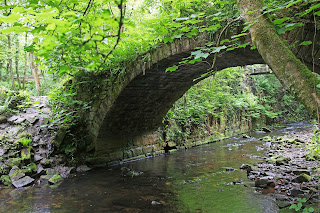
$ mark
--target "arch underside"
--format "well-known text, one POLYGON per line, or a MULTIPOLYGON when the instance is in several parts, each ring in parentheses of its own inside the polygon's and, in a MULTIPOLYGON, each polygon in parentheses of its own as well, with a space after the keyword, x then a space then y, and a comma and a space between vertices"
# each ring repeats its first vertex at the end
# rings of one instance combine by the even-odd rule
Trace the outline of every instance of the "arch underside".
MULTIPOLYGON (((179 64, 182 59, 190 56, 190 52, 185 52, 164 59, 155 64, 149 69, 136 77, 125 87, 108 112, 102 123, 97 140, 100 144, 107 138, 126 138, 143 135, 151 132, 157 129, 160 125, 164 116, 176 101, 192 86, 197 83, 196 79, 207 72, 210 67, 213 60, 213 56, 209 57, 205 62, 200 62, 193 64, 185 64, 180 66, 179 69, 173 72, 164 72, 168 67, 179 64)), ((250 48, 241 48, 219 54, 217 58, 214 70, 218 71, 230 67, 243 66, 257 64, 263 64, 264 62, 257 50, 250 50, 250 48)))

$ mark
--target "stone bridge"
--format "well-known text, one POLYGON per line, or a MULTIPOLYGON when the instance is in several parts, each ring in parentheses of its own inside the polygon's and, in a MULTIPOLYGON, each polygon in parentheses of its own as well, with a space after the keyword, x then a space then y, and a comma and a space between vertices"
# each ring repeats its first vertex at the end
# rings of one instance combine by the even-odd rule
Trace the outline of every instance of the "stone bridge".
MULTIPOLYGON (((90 88, 84 86, 79 92, 82 99, 88 99, 94 95, 96 96, 93 102, 91 110, 85 117, 87 127, 90 139, 94 142, 96 152, 100 154, 107 154, 120 148, 129 146, 140 140, 142 136, 150 134, 156 130, 160 125, 164 116, 176 101, 192 86, 198 82, 196 79, 207 73, 212 64, 213 56, 209 56, 205 61, 192 64, 187 63, 179 66, 179 70, 172 72, 164 72, 168 67, 179 64, 182 59, 188 57, 196 47, 203 46, 209 41, 216 40, 218 35, 214 35, 209 38, 208 34, 203 34, 195 38, 188 38, 176 39, 171 43, 161 44, 156 48, 136 58, 126 69, 124 76, 119 77, 113 84, 105 82, 102 75, 98 76, 100 82, 99 89, 92 90, 94 94, 90 94, 90 88)), ((263 64, 264 62, 257 50, 250 50, 250 47, 245 47, 219 53, 214 68, 217 71, 230 67, 243 66, 257 64, 263 64)), ((298 46, 292 49, 296 56, 302 60, 308 67, 312 68, 311 46, 298 46)), ((297 40, 313 40, 313 27, 309 30, 298 30, 293 33, 286 34, 286 39, 290 42, 297 40)), ((319 44, 317 44, 316 59, 316 67, 319 71, 320 66, 319 57, 320 57, 319 44)), ((250 34, 242 42, 250 41, 250 34)), ((317 41, 320 41, 320 32, 317 35, 317 41)), ((230 35, 226 35, 221 39, 230 38, 230 35)))

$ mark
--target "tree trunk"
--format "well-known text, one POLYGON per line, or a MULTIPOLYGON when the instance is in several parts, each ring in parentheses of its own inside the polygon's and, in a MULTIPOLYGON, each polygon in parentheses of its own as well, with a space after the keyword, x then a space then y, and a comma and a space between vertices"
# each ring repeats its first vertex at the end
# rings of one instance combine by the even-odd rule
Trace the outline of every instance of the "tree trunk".
POLYGON ((11 79, 12 86, 13 90, 16 90, 14 79, 13 71, 12 60, 11 45, 11 37, 8 33, 7 37, 8 39, 8 55, 9 59, 8 60, 9 68, 11 79))
POLYGON ((250 29, 251 36, 253 41, 264 60, 269 66, 285 88, 301 103, 304 105, 311 115, 319 120, 319 113, 320 101, 318 97, 320 90, 316 87, 320 82, 312 72, 298 59, 295 56, 277 33, 273 24, 269 19, 267 15, 262 15, 259 10, 263 8, 263 0, 237 0, 241 14, 247 23, 253 23, 250 29), (250 14, 246 14, 250 11, 257 11, 250 14))
POLYGON ((38 69, 36 65, 35 67, 34 58, 34 57, 32 53, 29 53, 29 57, 30 67, 34 78, 36 89, 38 94, 40 94, 40 80, 38 74, 38 69))
POLYGON ((5 81, 7 81, 9 77, 10 70, 10 66, 8 61, 7 63, 6 70, 6 74, 5 81))
MULTIPOLYGON (((27 54, 28 54, 26 50, 25 53, 25 57, 24 55, 25 65, 23 77, 23 89, 25 89, 25 81, 27 70, 27 57, 28 59, 27 54)), ((27 40, 28 36, 28 34, 26 31, 25 42, 25 46, 27 46, 28 38, 27 40)))
POLYGON ((21 89, 21 86, 19 72, 19 38, 17 34, 16 37, 16 53, 15 58, 16 72, 18 84, 19 89, 21 89))
POLYGON ((0 66, 0 82, 2 79, 2 73, 3 63, 1 61, 0 66))

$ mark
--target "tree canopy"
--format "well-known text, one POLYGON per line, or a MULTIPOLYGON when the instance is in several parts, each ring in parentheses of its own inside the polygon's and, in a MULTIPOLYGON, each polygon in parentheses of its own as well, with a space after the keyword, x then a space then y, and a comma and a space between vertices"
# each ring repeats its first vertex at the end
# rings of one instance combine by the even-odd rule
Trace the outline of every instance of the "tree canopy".
MULTIPOLYGON (((225 26, 233 20, 239 18, 240 14, 236 1, 209 0, 187 0, 181 1, 175 0, 171 1, 165 0, 142 0, 138 1, 128 0, 101 0, 79 1, 71 0, 63 1, 57 0, 51 1, 45 0, 33 1, 6 1, 1 4, 2 14, 1 18, 1 34, 9 34, 13 32, 19 34, 29 34, 32 39, 32 43, 24 49, 39 56, 42 64, 49 68, 51 72, 56 72, 62 75, 66 73, 71 74, 85 72, 96 72, 107 69, 121 62, 147 50, 160 42, 170 42, 183 36, 194 37, 200 32, 209 31, 207 32, 222 31, 225 26)), ((266 1, 266 6, 260 11, 269 14, 279 34, 282 34, 296 27, 301 26, 313 19, 313 15, 318 21, 320 14, 320 4, 312 1, 298 0, 279 0, 275 1, 266 1)), ((220 44, 211 44, 209 49, 195 53, 195 59, 204 58, 209 54, 228 48, 222 44, 227 41, 220 41, 220 44)), ((313 41, 299 41, 301 45, 311 45, 313 41)), ((235 39, 243 36, 243 34, 235 35, 235 39)), ((242 32, 246 33, 247 28, 242 32)))

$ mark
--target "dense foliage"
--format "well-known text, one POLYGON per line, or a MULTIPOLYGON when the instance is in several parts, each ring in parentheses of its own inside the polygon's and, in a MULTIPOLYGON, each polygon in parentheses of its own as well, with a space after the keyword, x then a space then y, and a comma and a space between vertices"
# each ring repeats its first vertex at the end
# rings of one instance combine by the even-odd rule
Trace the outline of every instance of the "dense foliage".
POLYGON ((236 125, 239 120, 245 123, 252 128, 257 127, 260 121, 265 120, 268 125, 284 122, 292 122, 310 118, 305 108, 300 104, 282 88, 280 83, 273 74, 261 75, 249 75, 255 70, 265 70, 264 66, 253 66, 245 69, 241 68, 229 68, 218 72, 213 76, 202 81, 193 87, 180 99, 176 102, 174 106, 168 113, 163 123, 162 131, 164 131, 166 138, 163 140, 170 140, 183 143, 189 138, 199 135, 200 136, 220 135, 225 136, 229 135, 228 131, 229 126, 236 125))

